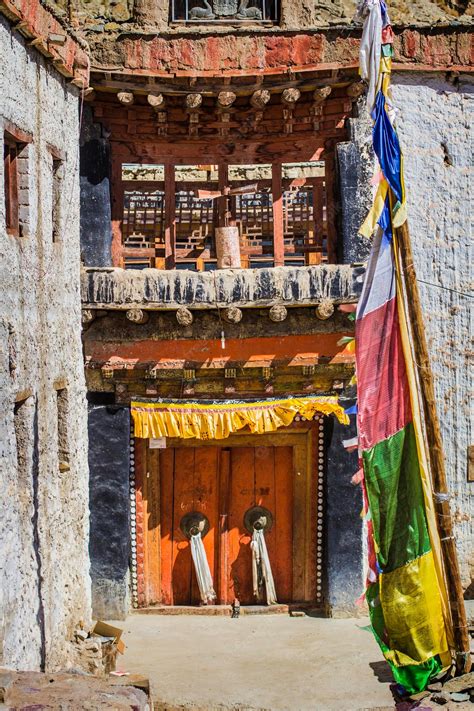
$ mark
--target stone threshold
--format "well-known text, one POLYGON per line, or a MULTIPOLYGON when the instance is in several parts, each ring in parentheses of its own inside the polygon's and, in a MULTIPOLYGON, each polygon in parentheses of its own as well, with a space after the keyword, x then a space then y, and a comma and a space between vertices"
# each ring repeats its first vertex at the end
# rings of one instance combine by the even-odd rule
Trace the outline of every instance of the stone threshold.
MULTIPOLYGON (((178 615, 219 616, 231 617, 233 610, 232 605, 218 605, 200 606, 184 605, 180 606, 168 605, 157 605, 146 607, 133 609, 132 615, 163 615, 167 616, 178 615)), ((239 616, 252 615, 280 615, 301 616, 307 614, 314 616, 324 616, 322 607, 317 607, 313 604, 278 604, 269 606, 265 605, 247 605, 239 607, 239 616)))

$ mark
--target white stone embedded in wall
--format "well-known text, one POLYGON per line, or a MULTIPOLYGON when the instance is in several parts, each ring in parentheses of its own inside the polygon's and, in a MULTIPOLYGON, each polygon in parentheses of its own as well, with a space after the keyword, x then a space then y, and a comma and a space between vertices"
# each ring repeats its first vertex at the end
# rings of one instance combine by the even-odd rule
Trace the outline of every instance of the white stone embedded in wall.
POLYGON ((0 597, 0 635, 3 639, 3 664, 18 668, 39 669, 43 661, 48 671, 65 667, 72 658, 70 642, 79 621, 90 622, 90 590, 88 554, 88 504, 87 419, 82 361, 79 283, 79 91, 66 82, 18 33, 12 34, 8 21, 0 17, 0 61, 3 84, 0 88, 0 141, 3 141, 3 125, 6 120, 34 137, 28 148, 28 162, 20 167, 28 172, 27 189, 22 189, 21 201, 27 200, 28 234, 16 238, 5 233, 4 176, 0 167, 0 597), (55 244, 52 238, 52 167, 51 146, 64 156, 61 214, 63 227, 55 244), (58 443, 57 388, 67 387, 68 468, 59 464, 58 443), (26 398, 24 404, 15 408, 15 398, 26 398))
POLYGON ((472 293, 472 258, 472 231, 471 212, 474 82, 461 74, 457 86, 447 82, 444 75, 410 73, 393 76, 393 91, 395 103, 399 110, 397 127, 405 158, 405 177, 409 208, 409 226, 422 304, 432 368, 434 373, 437 402, 446 458, 446 467, 464 587, 468 587, 473 566, 474 485, 467 482, 467 446, 473 443, 471 398, 473 389, 473 371, 470 362, 472 327, 472 300, 464 295, 472 293))

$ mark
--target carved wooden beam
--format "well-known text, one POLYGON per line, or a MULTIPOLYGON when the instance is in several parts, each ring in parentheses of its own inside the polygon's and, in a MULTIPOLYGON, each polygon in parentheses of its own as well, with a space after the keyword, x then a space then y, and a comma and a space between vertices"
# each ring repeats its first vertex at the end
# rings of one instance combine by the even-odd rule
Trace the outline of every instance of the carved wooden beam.
POLYGON ((251 106, 256 109, 253 119, 252 126, 253 124, 254 131, 263 118, 264 109, 270 100, 271 96, 269 91, 266 89, 260 89, 255 91, 252 95, 250 99, 251 106))
POLYGON ((167 113, 165 109, 166 107, 166 99, 163 94, 159 93, 160 94, 148 94, 147 98, 148 104, 152 107, 156 114, 158 123, 157 130, 158 135, 167 135, 167 113))
POLYGON ((283 111, 283 117, 285 122, 284 129, 286 134, 291 134, 293 131, 293 110, 296 103, 299 99, 301 95, 300 89, 295 88, 287 88, 282 92, 281 99, 284 106, 283 111))
POLYGON ((220 91, 217 97, 217 110, 219 121, 223 125, 219 126, 219 132, 220 136, 225 137, 229 134, 229 126, 224 124, 229 124, 231 120, 231 113, 229 110, 236 99, 236 94, 231 91, 220 91))
POLYGON ((276 304, 270 308, 269 313, 269 318, 274 322, 281 322, 285 320, 287 316, 287 310, 285 306, 281 304, 276 304))
POLYGON ((323 105, 324 101, 328 98, 332 91, 332 86, 323 86, 315 89, 313 93, 313 101, 312 105, 310 109, 310 114, 312 118, 313 126, 313 130, 318 133, 320 126, 320 122, 319 120, 323 113, 323 105))
POLYGON ((199 109, 202 104, 202 95, 198 93, 191 93, 186 95, 185 101, 187 110, 189 114, 189 126, 188 131, 190 136, 197 136, 199 131, 199 109))

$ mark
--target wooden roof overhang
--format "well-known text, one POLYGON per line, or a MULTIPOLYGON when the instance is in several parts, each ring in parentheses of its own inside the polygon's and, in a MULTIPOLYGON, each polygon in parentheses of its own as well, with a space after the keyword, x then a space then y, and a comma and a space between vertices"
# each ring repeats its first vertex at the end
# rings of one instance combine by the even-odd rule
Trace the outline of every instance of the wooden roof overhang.
POLYGON ((176 164, 197 163, 252 163, 318 160, 333 144, 346 138, 345 120, 352 115, 353 103, 363 91, 355 67, 344 70, 316 70, 265 75, 206 77, 188 77, 158 78, 116 75, 112 72, 94 73, 92 79, 93 92, 88 97, 92 104, 95 119, 105 125, 109 132, 115 158, 125 162, 155 163, 172 161, 176 164))

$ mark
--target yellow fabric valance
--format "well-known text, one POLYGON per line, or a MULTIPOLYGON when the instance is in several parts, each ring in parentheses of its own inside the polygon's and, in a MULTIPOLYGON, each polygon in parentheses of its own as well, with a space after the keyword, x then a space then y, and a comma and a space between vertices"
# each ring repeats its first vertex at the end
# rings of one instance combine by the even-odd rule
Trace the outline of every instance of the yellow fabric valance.
POLYGON ((332 396, 273 399, 258 401, 228 401, 220 402, 198 401, 186 402, 174 400, 132 401, 131 406, 135 437, 144 438, 176 437, 181 438, 212 439, 224 439, 247 426, 253 434, 273 432, 292 423, 297 414, 310 421, 317 412, 326 415, 334 414, 341 423, 348 424, 349 420, 337 398, 332 396))

